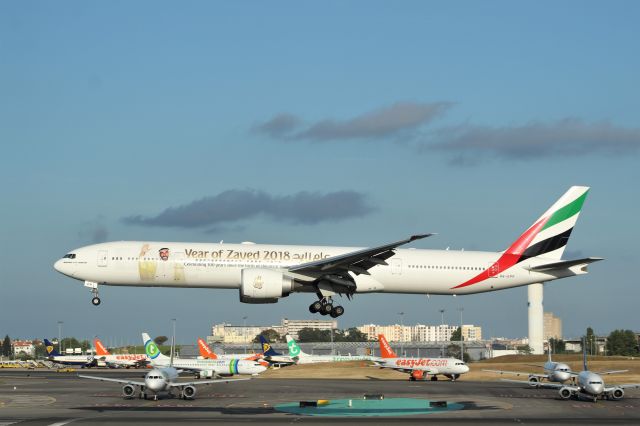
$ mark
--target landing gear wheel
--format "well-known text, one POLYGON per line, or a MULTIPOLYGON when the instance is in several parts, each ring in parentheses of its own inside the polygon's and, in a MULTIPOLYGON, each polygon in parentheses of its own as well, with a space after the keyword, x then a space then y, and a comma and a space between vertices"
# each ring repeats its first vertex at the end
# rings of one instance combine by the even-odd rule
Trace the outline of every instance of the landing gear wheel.
POLYGON ((333 308, 333 306, 331 303, 327 303, 323 305, 320 312, 323 315, 327 315, 331 313, 333 308))
POLYGON ((432 381, 438 381, 438 377, 436 375, 432 375, 430 379, 432 381))
POLYGON ((320 311, 322 308, 322 304, 320 301, 316 301, 309 306, 309 310, 311 313, 315 313, 320 312, 320 311))
POLYGON ((96 306, 100 305, 101 301, 101 300, 98 296, 92 298, 91 303, 95 306, 96 306))
POLYGON ((341 306, 336 306, 332 308, 330 315, 332 318, 336 318, 344 314, 344 308, 341 306))

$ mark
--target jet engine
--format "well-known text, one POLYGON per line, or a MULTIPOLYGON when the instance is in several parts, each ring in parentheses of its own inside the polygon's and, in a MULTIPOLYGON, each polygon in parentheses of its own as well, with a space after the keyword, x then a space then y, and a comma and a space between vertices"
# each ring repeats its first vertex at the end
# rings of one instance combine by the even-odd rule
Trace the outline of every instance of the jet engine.
POLYGON ((124 385, 122 389, 123 395, 126 398, 133 398, 133 396, 135 392, 135 388, 133 385, 127 384, 128 385, 124 385))
POLYGON ((538 387, 539 383, 539 378, 536 376, 530 376, 528 379, 529 385, 533 387, 538 387))
POLYGON ((185 386, 182 392, 184 400, 185 399, 192 399, 195 397, 196 393, 196 388, 193 386, 185 386))
POLYGON ((612 399, 616 400, 620 400, 623 399, 624 395, 624 390, 621 388, 615 388, 611 393, 611 395, 612 399))
POLYGON ((277 303, 279 298, 288 296, 292 289, 293 280, 282 273, 274 270, 254 268, 256 269, 243 269, 242 274, 240 290, 240 301, 244 303, 258 304, 269 303, 277 303))
POLYGON ((559 393, 560 397, 565 400, 571 398, 572 394, 572 390, 567 387, 562 387, 561 389, 560 387, 559 393))
POLYGON ((410 379, 411 381, 422 380, 424 379, 424 372, 421 370, 414 370, 411 372, 410 379))

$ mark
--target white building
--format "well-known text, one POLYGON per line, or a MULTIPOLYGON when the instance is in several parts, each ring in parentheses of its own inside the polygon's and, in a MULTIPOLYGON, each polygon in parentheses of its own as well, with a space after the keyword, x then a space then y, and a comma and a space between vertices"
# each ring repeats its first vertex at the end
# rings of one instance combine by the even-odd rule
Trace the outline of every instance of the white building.
POLYGON ((263 326, 253 325, 235 325, 223 323, 221 324, 214 324, 212 327, 212 334, 206 338, 208 343, 221 343, 242 344, 251 343, 256 336, 269 329, 273 329, 283 338, 287 333, 297 340, 299 331, 305 328, 309 328, 317 330, 324 330, 337 329, 338 325, 337 320, 292 320, 285 318, 280 325, 263 326))
MULTIPOLYGON (((379 334, 384 334, 388 341, 393 342, 435 342, 450 341, 452 334, 460 327, 456 325, 438 325, 434 326, 421 324, 413 325, 388 325, 366 324, 356 328, 366 335, 369 340, 377 340, 379 334)), ((482 339, 482 331, 481 327, 472 325, 462 325, 462 335, 465 341, 476 341, 482 339)))
POLYGON ((16 340, 12 342, 13 352, 14 356, 18 356, 19 354, 23 353, 29 356, 35 356, 35 344, 31 341, 26 340, 22 341, 20 340, 16 340))

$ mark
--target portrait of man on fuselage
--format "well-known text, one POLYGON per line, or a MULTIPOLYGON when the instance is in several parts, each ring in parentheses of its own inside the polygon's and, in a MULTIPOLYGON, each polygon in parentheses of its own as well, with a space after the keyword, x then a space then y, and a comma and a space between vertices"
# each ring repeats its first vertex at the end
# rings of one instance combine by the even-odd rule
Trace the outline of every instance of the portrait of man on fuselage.
POLYGON ((162 248, 160 249, 159 250, 159 256, 161 260, 166 261, 169 259, 169 248, 162 248))

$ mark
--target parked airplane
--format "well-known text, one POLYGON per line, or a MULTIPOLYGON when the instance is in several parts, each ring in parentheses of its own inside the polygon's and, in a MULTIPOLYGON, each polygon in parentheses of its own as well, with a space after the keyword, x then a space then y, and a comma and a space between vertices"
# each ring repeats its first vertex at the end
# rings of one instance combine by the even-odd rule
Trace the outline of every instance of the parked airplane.
POLYGON ((242 375, 256 375, 266 370, 266 367, 254 361, 236 359, 224 360, 174 358, 173 360, 156 350, 157 346, 146 332, 142 334, 146 353, 153 367, 166 367, 170 365, 181 370, 186 370, 194 372, 197 377, 203 378, 232 376, 237 374, 242 375))
MULTIPOLYGON (((583 340, 583 371, 570 373, 576 377, 576 384, 547 383, 539 383, 537 387, 554 389, 558 390, 560 397, 565 400, 573 397, 578 398, 583 397, 591 400, 595 402, 599 399, 604 399, 621 400, 624 396, 624 389, 631 388, 640 388, 640 383, 622 384, 618 385, 606 386, 602 377, 603 375, 623 373, 629 370, 620 370, 600 372, 594 372, 589 370, 587 364, 586 345, 583 340)), ((517 383, 529 383, 521 381, 502 379, 502 381, 517 383)))
POLYGON ((335 355, 313 355, 303 352, 295 340, 290 335, 286 335, 286 338, 289 351, 289 357, 294 360, 298 364, 306 364, 330 362, 362 361, 371 361, 373 357, 369 356, 335 355))
POLYGON ((45 338, 44 341, 47 354, 48 360, 58 364, 67 365, 79 366, 83 368, 88 367, 92 367, 96 365, 96 361, 93 355, 63 355, 58 352, 53 345, 49 340, 45 338))
MULTIPOLYGON (((168 366, 160 367, 155 367, 144 376, 144 381, 131 380, 101 377, 86 375, 78 375, 83 378, 124 384, 122 391, 125 399, 129 399, 134 397, 137 391, 141 399, 147 399, 148 394, 152 393, 157 400, 158 394, 165 393, 173 396, 173 389, 179 390, 179 397, 183 399, 194 399, 197 385, 234 382, 249 379, 220 380, 222 379, 184 382, 177 382, 179 371, 172 364, 173 358, 173 348, 168 366)), ((145 345, 145 352, 151 356, 157 356, 161 353, 155 342, 149 339, 145 345)))
POLYGON ((200 359, 224 360, 239 359, 247 360, 251 361, 255 361, 266 367, 268 364, 261 361, 262 357, 262 353, 248 354, 215 354, 203 338, 198 338, 197 342, 199 347, 200 359))
POLYGON ((274 303, 294 292, 316 293, 318 299, 309 306, 310 312, 337 317, 344 313, 344 307, 333 304, 333 296, 338 294, 350 297, 357 293, 387 293, 460 295, 500 290, 536 283, 540 283, 587 273, 587 265, 602 259, 593 257, 571 260, 560 260, 588 192, 589 187, 573 186, 503 252, 397 249, 403 245, 434 234, 415 235, 403 240, 371 248, 242 244, 181 243, 136 241, 96 244, 73 250, 55 263, 54 268, 62 274, 82 281, 92 292, 94 305, 100 305, 98 285, 216 288, 239 289, 240 301, 246 303, 274 303))
POLYGON ((261 334, 259 336, 261 342, 263 353, 263 358, 271 364, 280 366, 287 365, 295 364, 297 362, 289 356, 286 356, 274 350, 269 341, 261 334))
POLYGON ((148 362, 146 354, 111 354, 102 343, 99 338, 95 338, 93 342, 96 353, 95 357, 98 366, 121 367, 130 368, 132 367, 137 368, 142 367, 148 364, 148 362))
POLYGON ((426 380, 430 374, 432 381, 438 381, 438 375, 443 375, 454 381, 463 374, 469 372, 469 367, 461 360, 453 358, 427 358, 405 357, 398 357, 389 344, 382 333, 378 337, 380 346, 381 358, 374 361, 380 368, 389 368, 410 374, 409 380, 413 381, 418 380, 426 380))
MULTIPOLYGON (((483 371, 501 374, 509 374, 518 376, 523 375, 528 376, 528 383, 532 386, 539 387, 542 380, 546 380, 550 382, 564 383, 573 377, 571 368, 565 363, 561 363, 552 361, 551 352, 549 349, 548 354, 548 359, 542 367, 545 373, 544 374, 521 372, 497 370, 483 369, 483 371)), ((536 367, 541 367, 538 365, 533 365, 536 367)))

